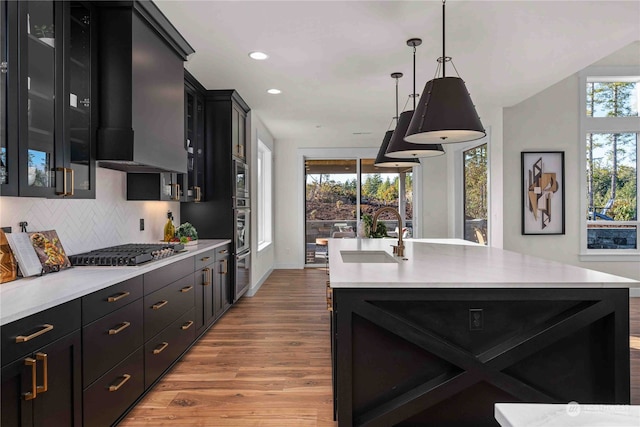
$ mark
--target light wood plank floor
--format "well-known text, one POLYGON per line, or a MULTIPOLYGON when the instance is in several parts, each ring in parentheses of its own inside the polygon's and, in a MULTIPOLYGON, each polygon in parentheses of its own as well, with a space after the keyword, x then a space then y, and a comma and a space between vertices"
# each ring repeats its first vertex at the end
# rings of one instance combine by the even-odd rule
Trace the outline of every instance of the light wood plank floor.
MULTIPOLYGON (((322 269, 276 270, 253 298, 244 298, 224 315, 190 351, 138 405, 119 426, 124 427, 150 426, 263 427, 333 427, 329 327, 329 318, 325 302, 325 287, 326 273, 322 269)), ((634 298, 630 304, 632 404, 640 404, 640 298, 634 298)))

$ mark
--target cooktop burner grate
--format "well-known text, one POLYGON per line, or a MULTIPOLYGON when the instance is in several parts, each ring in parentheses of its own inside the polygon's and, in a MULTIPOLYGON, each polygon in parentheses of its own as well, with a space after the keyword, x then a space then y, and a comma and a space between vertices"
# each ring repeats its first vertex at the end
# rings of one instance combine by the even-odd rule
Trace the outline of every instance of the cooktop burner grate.
POLYGON ((154 244, 144 244, 128 244, 98 249, 88 252, 69 256, 71 264, 77 266, 135 266, 143 263, 168 257, 184 249, 184 245, 179 243, 173 244, 164 243, 154 244))

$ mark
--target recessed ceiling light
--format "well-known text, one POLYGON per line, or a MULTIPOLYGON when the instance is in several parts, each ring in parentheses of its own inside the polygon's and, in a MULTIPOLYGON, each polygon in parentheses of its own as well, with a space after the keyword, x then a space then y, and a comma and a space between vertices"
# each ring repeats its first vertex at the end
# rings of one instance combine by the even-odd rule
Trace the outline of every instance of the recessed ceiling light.
POLYGON ((280 94, 281 92, 281 90, 273 88, 272 89, 268 89, 267 92, 270 94, 280 94))
POLYGON ((250 57, 255 60, 265 60, 269 57, 266 53, 258 51, 254 51, 249 53, 249 57, 250 57))

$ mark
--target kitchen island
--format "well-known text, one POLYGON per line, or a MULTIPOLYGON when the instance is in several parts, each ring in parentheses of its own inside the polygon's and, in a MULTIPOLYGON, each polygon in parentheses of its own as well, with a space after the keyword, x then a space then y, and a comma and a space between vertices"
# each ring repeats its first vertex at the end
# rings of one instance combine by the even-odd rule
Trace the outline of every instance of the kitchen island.
POLYGON ((633 280, 502 250, 453 240, 408 240, 403 258, 392 257, 390 245, 396 241, 385 239, 331 239, 329 245, 330 284, 328 302, 332 311, 332 348, 336 413, 339 426, 496 426, 494 404, 499 402, 562 403, 568 402, 629 404, 630 395, 628 288, 640 286, 633 280))

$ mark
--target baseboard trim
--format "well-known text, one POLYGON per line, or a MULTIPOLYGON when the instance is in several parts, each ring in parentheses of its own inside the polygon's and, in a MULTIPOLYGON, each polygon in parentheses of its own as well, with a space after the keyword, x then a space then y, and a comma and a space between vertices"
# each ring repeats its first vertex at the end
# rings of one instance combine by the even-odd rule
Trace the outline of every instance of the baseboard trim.
POLYGON ((256 294, 262 285, 267 279, 273 271, 273 268, 270 268, 258 281, 258 282, 251 287, 247 292, 245 296, 252 297, 256 294))

